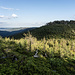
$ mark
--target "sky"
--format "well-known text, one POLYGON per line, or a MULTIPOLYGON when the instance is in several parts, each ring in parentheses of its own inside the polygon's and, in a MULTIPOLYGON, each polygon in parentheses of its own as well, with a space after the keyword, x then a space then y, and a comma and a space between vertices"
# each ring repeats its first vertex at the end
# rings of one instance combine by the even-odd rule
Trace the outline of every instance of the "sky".
POLYGON ((8 27, 6 28, 13 27, 39 27, 44 25, 49 22, 57 20, 75 20, 75 0, 0 0, 0 28, 3 28, 8 27))

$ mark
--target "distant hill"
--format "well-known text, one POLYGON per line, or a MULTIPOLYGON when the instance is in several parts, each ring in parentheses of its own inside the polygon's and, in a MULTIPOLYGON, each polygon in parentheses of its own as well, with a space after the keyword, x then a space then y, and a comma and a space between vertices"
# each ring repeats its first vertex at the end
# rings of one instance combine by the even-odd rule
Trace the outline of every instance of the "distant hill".
POLYGON ((46 25, 36 29, 32 30, 31 29, 31 34, 39 39, 44 38, 42 37, 51 38, 70 38, 75 39, 75 21, 53 21, 55 22, 50 22, 46 24, 46 25))
POLYGON ((0 36, 5 37, 14 36, 12 35, 17 35, 19 32, 19 34, 23 32, 26 32, 35 28, 36 27, 31 27, 33 28, 0 28, 0 36))
MULTIPOLYGON (((70 21, 64 21, 63 19, 62 21, 54 21, 54 22, 49 22, 49 23, 47 23, 46 25, 42 26, 42 27, 36 28, 30 31, 31 34, 32 34, 32 36, 36 37, 38 39, 44 38, 45 36, 46 38, 70 38, 70 39, 75 39, 75 21, 71 20, 70 21)), ((18 34, 18 37, 16 35, 12 37, 18 38, 19 37, 19 38, 23 37, 24 32, 20 34, 18 34), (19 36, 20 36, 20 37, 19 36)))

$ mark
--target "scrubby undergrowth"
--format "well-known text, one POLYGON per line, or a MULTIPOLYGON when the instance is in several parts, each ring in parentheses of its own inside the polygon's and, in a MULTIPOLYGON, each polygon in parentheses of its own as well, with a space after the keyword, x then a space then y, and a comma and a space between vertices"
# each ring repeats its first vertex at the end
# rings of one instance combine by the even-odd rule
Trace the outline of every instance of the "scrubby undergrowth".
POLYGON ((51 39, 48 39, 44 38, 40 40, 38 40, 34 37, 33 37, 29 34, 30 35, 25 35, 25 38, 22 38, 18 40, 7 38, 4 39, 0 37, 0 75, 74 75, 75 73, 75 40, 67 39, 53 39, 55 38, 51 39), (33 57, 37 49, 38 49, 38 56, 40 57, 36 58, 33 57))

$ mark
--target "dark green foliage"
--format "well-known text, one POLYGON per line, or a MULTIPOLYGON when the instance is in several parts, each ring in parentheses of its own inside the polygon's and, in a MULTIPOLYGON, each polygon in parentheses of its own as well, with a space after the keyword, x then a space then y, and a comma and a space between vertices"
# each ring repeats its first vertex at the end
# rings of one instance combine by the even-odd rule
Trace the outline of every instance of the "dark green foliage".
POLYGON ((75 24, 74 21, 55 21, 53 22, 51 24, 51 22, 47 24, 47 25, 40 28, 34 29, 32 32, 31 30, 32 34, 32 35, 29 32, 27 35, 25 33, 25 38, 22 38, 18 40, 16 40, 8 38, 2 39, 4 38, 0 37, 0 75, 74 75, 75 73, 75 37, 74 37, 75 35, 73 31, 71 33, 71 29, 75 30, 75 26, 72 24, 75 24), (38 49, 38 56, 40 57, 36 58, 33 57, 37 49, 38 49), (35 36, 37 38, 31 37, 33 36, 31 35, 35 36), (67 25, 70 24, 71 26, 71 27, 67 25), (40 39, 42 40, 36 40, 38 39, 36 38, 40 39), (45 55, 46 53, 47 55, 47 56, 45 55), (40 38, 44 38, 42 39, 40 38), (33 32, 34 31, 36 32, 33 32))
MULTIPOLYGON (((22 40, 24 41, 24 44, 21 43, 22 41, 18 43, 13 40, 14 41, 9 40, 5 41, 4 39, 1 39, 0 48, 0 74, 2 75, 6 74, 7 75, 64 75, 62 74, 67 75, 74 75, 75 73, 75 59, 68 58, 66 55, 66 59, 67 58, 66 60, 64 56, 63 59, 61 56, 60 58, 61 52, 61 50, 57 50, 59 51, 56 53, 55 52, 56 47, 55 47, 58 42, 58 45, 60 45, 62 42, 62 40, 58 39, 60 40, 54 39, 51 43, 51 40, 48 41, 44 38, 45 39, 41 40, 42 44, 43 47, 38 46, 40 47, 38 47, 39 51, 38 56, 39 54, 39 58, 34 58, 33 56, 35 52, 31 50, 30 52, 30 48, 32 44, 32 42, 31 44, 29 40, 29 43, 31 45, 27 45, 28 44, 26 39, 22 40), (47 46, 49 46, 49 48, 54 49, 51 52, 51 53, 47 50, 46 49, 47 46), (14 56, 18 59, 16 60, 14 59, 13 61, 14 56), (46 53, 48 57, 45 57, 45 53, 46 53), (30 46, 28 49, 27 47, 29 46, 30 46), (53 41, 53 45, 52 43, 53 41)), ((65 47, 70 46, 70 41, 66 41, 65 45, 67 46, 65 47)), ((74 41, 71 41, 71 45, 73 42, 74 41)), ((58 47, 62 47, 60 46, 58 46, 58 47)), ((64 39, 63 41, 65 41, 64 39)), ((39 44, 40 46, 40 43, 39 44)))
MULTIPOLYGON (((68 26, 68 24, 66 25, 60 23, 60 24, 57 24, 57 23, 52 23, 52 25, 48 24, 37 29, 35 29, 31 31, 32 35, 38 38, 39 40, 40 38, 47 37, 47 38, 66 38, 67 39, 68 38, 74 39, 75 38, 75 25, 74 24, 70 24, 71 27, 68 26), (73 30, 74 32, 72 32, 73 30), (71 26, 71 25, 73 25, 71 26), (72 26, 73 26, 73 27, 72 26)), ((59 21, 60 22, 60 21, 59 21)))
MULTIPOLYGON (((60 20, 62 21, 58 21, 50 22, 43 26, 32 30, 30 30, 30 32, 32 35, 33 36, 37 38, 38 39, 43 39, 44 37, 49 38, 61 38, 70 39, 68 38, 73 39, 75 39, 75 21, 72 20, 68 21, 60 20)), ((16 35, 13 35, 14 38, 17 39, 23 38, 24 37, 23 33, 24 35, 24 32, 16 35)), ((29 34, 29 31, 28 32, 29 34)), ((26 33, 27 35, 27 32, 26 33)))

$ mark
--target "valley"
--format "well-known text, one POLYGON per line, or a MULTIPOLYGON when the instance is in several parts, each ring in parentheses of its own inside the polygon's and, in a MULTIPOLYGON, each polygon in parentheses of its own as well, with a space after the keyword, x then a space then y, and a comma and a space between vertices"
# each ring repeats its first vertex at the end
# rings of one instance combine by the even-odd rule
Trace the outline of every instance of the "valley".
POLYGON ((0 28, 0 36, 5 37, 7 37, 15 35, 19 33, 26 32, 35 28, 35 27, 30 28, 26 28, 22 27, 24 28, 20 27, 22 28, 0 28))

